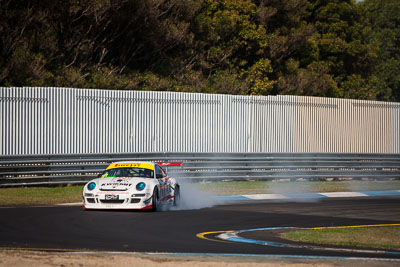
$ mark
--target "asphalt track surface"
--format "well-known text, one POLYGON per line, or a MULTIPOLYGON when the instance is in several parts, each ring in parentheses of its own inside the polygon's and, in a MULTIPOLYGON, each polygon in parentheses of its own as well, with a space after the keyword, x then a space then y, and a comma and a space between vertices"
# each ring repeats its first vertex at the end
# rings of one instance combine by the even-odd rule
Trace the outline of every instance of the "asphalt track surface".
MULTIPOLYGON (((73 250, 145 252, 208 253, 219 253, 285 255, 385 258, 396 258, 400 259, 400 255, 311 250, 312 249, 262 246, 254 244, 244 244, 201 239, 195 235, 206 232, 272 227, 312 227, 387 224, 400 224, 400 197, 372 197, 372 198, 324 199, 313 202, 296 202, 250 201, 195 210, 169 211, 161 212, 125 211, 83 211, 81 207, 26 207, 0 208, 0 247, 21 248, 73 250)), ((208 238, 213 239, 211 234, 208 238)))

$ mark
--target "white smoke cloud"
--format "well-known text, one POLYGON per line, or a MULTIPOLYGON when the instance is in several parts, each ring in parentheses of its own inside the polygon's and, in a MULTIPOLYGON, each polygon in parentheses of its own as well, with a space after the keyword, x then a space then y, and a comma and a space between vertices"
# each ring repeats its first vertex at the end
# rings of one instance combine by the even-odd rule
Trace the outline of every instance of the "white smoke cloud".
POLYGON ((219 199, 215 196, 200 189, 193 183, 184 179, 178 180, 180 187, 180 202, 178 206, 172 208, 172 210, 189 210, 207 208, 215 206, 224 204, 223 200, 219 199))

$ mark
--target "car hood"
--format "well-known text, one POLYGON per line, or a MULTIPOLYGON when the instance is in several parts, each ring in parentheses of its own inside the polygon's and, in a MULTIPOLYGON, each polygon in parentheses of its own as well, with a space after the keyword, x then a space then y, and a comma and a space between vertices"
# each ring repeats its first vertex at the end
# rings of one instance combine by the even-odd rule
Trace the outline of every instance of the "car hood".
POLYGON ((106 178, 102 178, 98 179, 98 183, 100 187, 100 190, 105 191, 124 191, 128 190, 133 187, 136 187, 137 183, 141 182, 145 182, 146 180, 145 178, 129 177, 116 177, 110 178, 112 177, 108 177, 106 178))

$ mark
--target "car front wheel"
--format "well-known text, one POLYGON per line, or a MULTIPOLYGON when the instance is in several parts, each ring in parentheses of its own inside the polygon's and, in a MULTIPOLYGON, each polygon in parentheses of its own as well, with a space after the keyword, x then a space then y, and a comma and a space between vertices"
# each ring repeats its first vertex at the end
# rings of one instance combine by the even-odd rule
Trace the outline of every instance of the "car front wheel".
POLYGON ((152 210, 155 211, 157 210, 158 204, 158 193, 157 188, 155 188, 153 193, 152 200, 152 210))

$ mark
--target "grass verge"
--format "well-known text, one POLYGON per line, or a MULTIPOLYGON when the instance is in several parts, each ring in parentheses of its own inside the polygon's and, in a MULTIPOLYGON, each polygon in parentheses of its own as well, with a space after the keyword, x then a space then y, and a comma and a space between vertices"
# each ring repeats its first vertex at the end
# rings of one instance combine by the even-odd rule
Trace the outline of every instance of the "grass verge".
POLYGON ((82 201, 82 192, 83 186, 67 186, 63 187, 38 187, 16 188, 4 188, 0 189, 0 206, 6 206, 29 205, 44 205, 65 203, 78 202, 82 201))
MULTIPOLYGON (((213 195, 232 195, 255 194, 278 193, 301 193, 324 192, 368 191, 389 190, 400 190, 400 180, 394 181, 322 181, 309 182, 303 181, 299 182, 277 181, 239 181, 221 182, 193 183, 192 185, 200 190, 213 195)), ((15 188, 0 188, 0 206, 31 205, 46 205, 75 202, 80 202, 82 199, 82 192, 83 186, 69 186, 63 187, 37 187, 15 188)), ((184 189, 184 183, 181 188, 184 189)))
POLYGON ((326 244, 343 246, 377 248, 383 249, 400 250, 400 226, 385 226, 383 227, 369 227, 351 228, 339 229, 335 228, 331 229, 319 229, 301 230, 283 233, 281 237, 292 241, 312 243, 315 244, 326 244))
POLYGON ((400 180, 394 180, 392 181, 315 181, 311 182, 303 181, 296 182, 282 181, 248 181, 214 182, 199 183, 195 185, 202 190, 217 195, 235 195, 248 194, 287 193, 309 193, 322 192, 327 193, 327 192, 370 191, 393 190, 400 190, 400 180))

